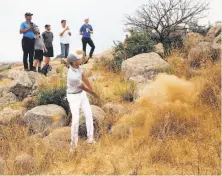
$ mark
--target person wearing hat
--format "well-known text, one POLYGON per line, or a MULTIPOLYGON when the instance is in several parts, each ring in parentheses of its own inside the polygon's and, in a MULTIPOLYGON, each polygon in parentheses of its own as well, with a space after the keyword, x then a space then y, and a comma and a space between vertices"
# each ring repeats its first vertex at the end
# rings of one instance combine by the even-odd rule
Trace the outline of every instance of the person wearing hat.
POLYGON ((82 109, 84 114, 86 118, 87 134, 88 139, 87 140, 88 143, 91 144, 95 143, 94 136, 94 130, 92 112, 88 98, 86 92, 92 95, 96 98, 99 98, 97 94, 93 92, 92 87, 86 76, 83 71, 83 69, 79 66, 82 58, 75 54, 69 54, 67 58, 67 60, 70 65, 70 67, 67 76, 67 97, 72 115, 71 137, 71 143, 70 152, 72 152, 77 146, 78 142, 78 138, 79 120, 80 109, 82 109))
POLYGON ((23 34, 22 42, 23 56, 23 60, 24 70, 27 71, 33 71, 33 64, 34 46, 35 41, 36 25, 32 22, 32 16, 34 15, 28 12, 26 14, 25 12, 25 17, 26 21, 22 23, 21 22, 20 29, 20 34, 23 34), (29 67, 28 64, 28 55, 29 57, 29 67))
POLYGON ((50 62, 50 58, 54 56, 53 45, 53 39, 54 37, 52 32, 51 31, 51 26, 48 24, 46 24, 45 27, 45 32, 42 33, 42 36, 46 49, 43 55, 45 56, 44 63, 45 61, 45 65, 43 67, 41 72, 46 75, 47 75, 48 71, 51 69, 50 62))
MULTIPOLYGON (((91 48, 89 55, 89 59, 92 58, 94 50, 95 50, 95 46, 94 43, 91 38, 91 34, 93 34, 93 29, 91 25, 89 23, 89 18, 86 18, 84 21, 84 25, 82 25, 82 27, 80 29, 80 35, 82 35, 82 40, 83 50, 85 53, 86 56, 86 48, 87 44, 89 44, 91 48)), ((87 60, 86 64, 88 62, 87 60)))

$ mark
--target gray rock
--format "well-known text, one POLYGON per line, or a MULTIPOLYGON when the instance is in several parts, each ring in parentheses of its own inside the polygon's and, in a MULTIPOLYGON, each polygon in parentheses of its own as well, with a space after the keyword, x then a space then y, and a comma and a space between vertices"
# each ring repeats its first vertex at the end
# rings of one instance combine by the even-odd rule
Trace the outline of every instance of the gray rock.
POLYGON ((36 163, 33 157, 27 154, 23 154, 18 156, 17 156, 13 163, 14 167, 16 171, 16 174, 30 174, 34 172, 35 172, 36 167, 36 163))
POLYGON ((67 124, 68 120, 67 115, 64 109, 58 105, 50 104, 51 105, 46 105, 38 106, 32 109, 26 113, 24 117, 24 121, 29 127, 29 128, 33 130, 33 133, 37 133, 45 131, 46 129, 51 127, 54 126, 63 126, 67 124))
POLYGON ((22 123, 22 119, 25 113, 25 108, 21 108, 17 110, 14 110, 10 108, 4 108, 0 113, 0 125, 8 125, 12 123, 22 124, 20 123, 22 123))
POLYGON ((222 38, 221 40, 221 35, 218 36, 214 39, 212 48, 216 50, 221 50, 221 42, 222 38))
POLYGON ((164 55, 164 47, 162 43, 158 43, 158 44, 154 46, 154 51, 159 54, 159 55, 163 57, 164 55))
MULTIPOLYGON (((93 105, 91 105, 93 115, 94 127, 94 135, 95 137, 99 137, 100 133, 101 126, 105 118, 106 114, 101 108, 93 105)), ((83 112, 80 113, 79 129, 79 133, 80 137, 85 138, 87 137, 87 133, 85 117, 83 112)))
POLYGON ((122 115, 126 113, 127 113, 127 109, 123 106, 121 104, 113 103, 109 103, 105 104, 102 108, 105 112, 109 112, 113 114, 118 114, 122 115))
POLYGON ((8 93, 1 98, 0 99, 0 108, 2 108, 7 105, 11 103, 14 103, 18 101, 17 96, 16 98, 16 94, 15 96, 14 94, 10 92, 11 93, 8 93))
POLYGON ((222 28, 221 23, 220 23, 216 24, 216 25, 211 27, 206 36, 204 39, 205 40, 203 41, 210 42, 212 43, 217 36, 221 35, 221 32, 222 28))
POLYGON ((11 76, 12 77, 14 77, 14 81, 10 88, 10 91, 15 94, 18 98, 20 100, 24 99, 25 98, 32 93, 32 90, 36 90, 37 89, 37 85, 39 81, 43 78, 39 73, 35 72, 21 72, 21 71, 17 73, 20 75, 14 76, 12 71, 11 76))
POLYGON ((8 76, 7 77, 14 80, 17 79, 20 74, 24 72, 23 71, 15 70, 11 70, 8 72, 8 76))
POLYGON ((169 66, 169 64, 160 57, 160 55, 154 52, 150 52, 152 53, 145 53, 137 55, 131 58, 124 61, 122 65, 122 71, 125 75, 126 78, 133 80, 137 80, 138 76, 142 77, 146 80, 150 80, 154 78, 159 71, 159 70, 163 70, 169 66))
POLYGON ((9 93, 9 87, 7 86, 0 86, 0 97, 2 97, 6 94, 9 93))

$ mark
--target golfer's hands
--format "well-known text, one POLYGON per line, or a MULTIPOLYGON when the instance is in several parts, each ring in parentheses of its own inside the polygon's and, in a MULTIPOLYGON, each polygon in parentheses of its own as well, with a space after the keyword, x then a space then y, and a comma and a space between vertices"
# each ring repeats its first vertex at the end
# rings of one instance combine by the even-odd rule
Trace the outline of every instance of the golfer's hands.
POLYGON ((49 51, 45 48, 44 47, 44 52, 47 53, 49 51))
POLYGON ((66 30, 69 30, 69 27, 67 25, 66 30))

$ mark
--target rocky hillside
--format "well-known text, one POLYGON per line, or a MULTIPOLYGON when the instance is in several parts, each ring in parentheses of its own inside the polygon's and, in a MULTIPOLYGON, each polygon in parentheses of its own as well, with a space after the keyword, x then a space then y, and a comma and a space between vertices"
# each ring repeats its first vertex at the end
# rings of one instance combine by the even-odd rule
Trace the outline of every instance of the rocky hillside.
POLYGON ((89 96, 92 109, 97 143, 89 146, 85 141, 86 135, 85 118, 81 112, 79 129, 80 145, 74 153, 69 153, 71 115, 65 96, 67 68, 60 64, 59 60, 52 61, 53 71, 46 77, 34 72, 22 72, 22 66, 13 66, 0 72, 0 174, 220 174, 221 153, 220 148, 220 126, 221 122, 220 115, 220 93, 221 77, 220 72, 221 34, 221 26, 215 26, 208 33, 206 37, 193 33, 188 34, 184 42, 184 47, 182 51, 172 50, 169 56, 165 57, 162 44, 157 44, 152 52, 140 54, 123 61, 120 72, 113 72, 113 50, 109 50, 97 56, 83 67, 94 89, 100 96, 99 101, 89 96))

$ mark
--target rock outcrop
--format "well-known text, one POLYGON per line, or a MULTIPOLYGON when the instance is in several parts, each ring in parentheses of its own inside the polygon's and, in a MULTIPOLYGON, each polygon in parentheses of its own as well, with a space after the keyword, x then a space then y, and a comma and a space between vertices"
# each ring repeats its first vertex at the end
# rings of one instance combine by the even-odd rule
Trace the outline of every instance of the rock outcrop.
POLYGON ((170 65, 160 57, 160 55, 154 52, 150 52, 152 53, 145 53, 137 55, 131 58, 124 61, 121 68, 123 73, 125 74, 126 78, 133 80, 140 83, 141 82, 145 81, 150 80, 161 70, 161 71, 168 67, 170 65))
POLYGON ((32 129, 33 133, 37 133, 45 131, 46 129, 51 127, 54 126, 64 126, 67 124, 68 120, 67 115, 64 109, 61 107, 57 105, 51 104, 47 105, 38 106, 25 113, 24 119, 23 119, 25 123, 29 126, 30 129, 32 129))
MULTIPOLYGON (((101 126, 105 118, 105 114, 106 115, 104 111, 100 108, 96 106, 92 105, 91 105, 93 117, 94 125, 94 133, 95 137, 99 137, 100 129, 101 126)), ((79 129, 79 133, 80 137, 85 138, 87 137, 87 133, 85 117, 83 112, 80 113, 79 129)))

